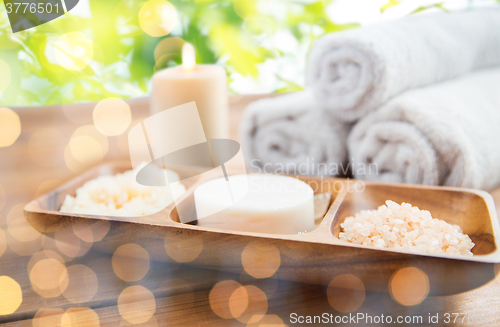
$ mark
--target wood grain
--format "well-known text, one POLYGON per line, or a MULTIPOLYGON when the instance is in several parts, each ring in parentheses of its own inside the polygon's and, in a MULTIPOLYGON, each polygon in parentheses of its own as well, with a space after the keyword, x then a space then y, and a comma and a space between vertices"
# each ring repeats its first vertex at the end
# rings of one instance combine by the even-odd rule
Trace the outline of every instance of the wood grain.
MULTIPOLYGON (((245 326, 235 319, 223 320, 212 312, 207 296, 218 281, 230 279, 238 281, 243 285, 257 285, 267 293, 269 307, 267 313, 277 315, 288 325, 292 325, 289 318, 292 311, 301 315, 312 315, 326 313, 336 316, 344 314, 330 306, 327 296, 327 287, 272 279, 255 279, 245 273, 235 274, 198 268, 183 264, 151 261, 151 267, 147 275, 138 282, 126 282, 118 278, 111 267, 111 256, 96 250, 97 242, 84 256, 72 259, 67 257, 66 266, 81 264, 92 268, 98 277, 99 289, 91 301, 74 305, 64 297, 44 298, 34 291, 27 273, 27 267, 31 256, 22 256, 14 252, 14 247, 9 244, 7 250, 0 258, 0 274, 12 277, 20 284, 23 291, 23 304, 14 314, 0 317, 0 322, 8 326, 32 326, 32 318, 41 307, 56 307, 64 309, 76 306, 88 306, 98 314, 102 326, 119 326, 123 319, 118 310, 116 299, 121 291, 130 285, 143 284, 155 294, 157 306, 155 315, 158 326, 245 326), (178 281, 172 283, 172 277, 178 281)), ((45 181, 53 181, 53 187, 78 175, 65 166, 63 152, 57 152, 61 159, 58 165, 50 167, 41 167, 31 157, 29 151, 30 137, 41 128, 54 128, 61 132, 67 142, 76 128, 86 124, 92 124, 93 103, 75 106, 74 110, 84 117, 86 122, 74 123, 68 119, 60 106, 40 108, 16 108, 22 124, 22 134, 13 146, 0 149, 0 184, 6 192, 5 206, 0 198, 0 225, 9 239, 8 223, 12 216, 9 212, 15 205, 29 202, 34 199, 38 189, 45 181)), ((430 314, 440 314, 440 325, 444 325, 442 318, 444 313, 460 312, 471 314, 485 312, 498 315, 497 320, 482 324, 480 326, 497 326, 500 321, 500 280, 496 280, 476 289, 452 296, 428 296, 420 305, 408 307, 401 305, 385 292, 366 292, 366 297, 361 306, 354 311, 375 315, 421 315, 425 318, 430 314)), ((260 97, 232 98, 231 123, 231 134, 237 140, 237 131, 242 111, 247 103, 260 97)), ((109 150, 104 161, 127 160, 127 154, 121 146, 123 136, 109 138, 109 150)), ((134 122, 147 116, 148 112, 146 98, 130 101, 134 122)), ((491 191, 498 208, 500 203, 500 189, 491 191)), ((47 238, 42 249, 59 249, 47 238)), ((454 324, 458 326, 471 326, 475 324, 454 324)), ((460 272, 450 270, 450 275, 460 272)), ((347 324, 347 326, 359 326, 359 324, 347 324)), ((308 254, 303 251, 304 259, 308 254)))
POLYGON ((270 234, 225 230, 180 223, 176 212, 181 206, 194 213, 194 202, 193 193, 196 186, 210 179, 220 177, 219 174, 208 174, 191 182, 184 197, 174 210, 174 203, 156 214, 138 217, 126 217, 86 216, 57 212, 67 194, 75 196, 75 190, 88 181, 104 175, 113 175, 132 168, 126 163, 107 163, 93 169, 29 203, 24 209, 27 220, 39 231, 51 233, 90 221, 106 220, 112 223, 111 231, 105 239, 97 244, 96 248, 111 254, 120 246, 132 239, 146 249, 154 260, 170 260, 165 254, 166 238, 175 238, 177 243, 189 243, 191 238, 199 238, 204 250, 189 264, 202 267, 218 269, 236 273, 243 273, 242 253, 251 242, 283 250, 298 248, 308 253, 307 258, 283 258, 274 277, 299 282, 327 285, 336 276, 349 273, 361 279, 367 290, 386 291, 390 278, 397 270, 410 266, 417 267, 428 275, 432 295, 455 294, 473 289, 491 281, 495 276, 492 264, 500 262, 500 251, 497 251, 495 235, 500 235, 500 228, 490 195, 484 192, 452 188, 382 184, 363 181, 363 189, 359 190, 347 180, 334 178, 324 178, 301 176, 301 180, 316 187, 316 192, 332 192, 333 203, 327 212, 321 224, 313 231, 298 235, 270 234), (466 257, 431 254, 421 255, 392 250, 383 250, 365 247, 338 240, 340 224, 345 218, 365 209, 375 209, 387 199, 400 202, 408 202, 427 210, 451 224, 458 224, 472 239, 476 244, 473 257, 466 257))

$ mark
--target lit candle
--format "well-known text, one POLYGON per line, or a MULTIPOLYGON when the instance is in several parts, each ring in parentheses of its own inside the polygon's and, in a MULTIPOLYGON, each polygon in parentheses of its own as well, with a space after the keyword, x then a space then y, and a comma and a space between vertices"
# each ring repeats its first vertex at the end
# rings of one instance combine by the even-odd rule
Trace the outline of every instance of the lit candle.
POLYGON ((224 68, 216 65, 196 65, 194 47, 187 42, 182 49, 182 65, 162 70, 156 73, 153 77, 152 84, 151 103, 151 110, 153 114, 189 102, 195 101, 207 140, 212 139, 229 139, 228 107, 228 98, 226 74, 224 68))

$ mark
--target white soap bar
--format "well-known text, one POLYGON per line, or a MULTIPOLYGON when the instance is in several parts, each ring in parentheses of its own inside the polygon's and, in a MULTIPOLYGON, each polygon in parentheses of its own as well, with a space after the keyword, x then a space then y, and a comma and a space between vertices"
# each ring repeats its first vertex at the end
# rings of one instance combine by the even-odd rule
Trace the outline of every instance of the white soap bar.
POLYGON ((194 193, 195 203, 199 226, 219 228, 228 230, 283 234, 294 234, 314 230, 314 192, 309 185, 295 178, 277 175, 261 174, 252 174, 250 175, 237 175, 229 176, 229 182, 222 178, 209 181, 197 187, 194 193))

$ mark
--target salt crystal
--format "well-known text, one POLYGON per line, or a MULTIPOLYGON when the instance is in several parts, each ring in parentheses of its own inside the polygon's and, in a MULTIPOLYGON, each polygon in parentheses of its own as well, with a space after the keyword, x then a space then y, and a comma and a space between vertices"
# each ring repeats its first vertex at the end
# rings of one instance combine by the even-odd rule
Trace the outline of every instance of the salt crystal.
POLYGON ((363 236, 367 236, 366 237, 370 235, 371 233, 370 229, 366 228, 360 230, 360 234, 363 236))
POLYGON ((340 239, 377 248, 389 248, 409 250, 414 252, 441 253, 471 255, 474 244, 467 235, 463 234, 460 227, 432 217, 429 211, 421 210, 417 207, 413 207, 408 203, 398 204, 392 201, 388 200, 385 205, 380 206, 377 210, 364 210, 355 214, 354 217, 348 217, 341 225, 342 231, 339 235, 340 239))

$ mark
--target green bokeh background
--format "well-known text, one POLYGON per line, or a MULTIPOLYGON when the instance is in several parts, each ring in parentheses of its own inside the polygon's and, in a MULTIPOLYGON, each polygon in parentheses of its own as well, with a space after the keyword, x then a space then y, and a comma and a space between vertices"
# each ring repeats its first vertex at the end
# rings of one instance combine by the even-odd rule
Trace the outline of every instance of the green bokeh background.
MULTIPOLYGON (((145 0, 89 0, 90 17, 77 16, 69 13, 53 21, 23 32, 12 34, 4 5, 0 5, 0 58, 9 66, 11 74, 10 84, 0 95, 0 105, 6 106, 23 105, 47 105, 94 101, 113 96, 128 98, 144 95, 148 92, 149 81, 155 70, 180 64, 180 53, 170 53, 156 60, 154 52, 159 42, 166 38, 178 37, 193 44, 197 53, 197 62, 207 64, 217 63, 223 65, 228 73, 228 83, 231 89, 231 73, 236 72, 243 76, 259 76, 258 65, 270 58, 278 58, 288 55, 276 47, 263 45, 265 40, 280 30, 289 30, 299 44, 310 47, 315 39, 326 33, 357 27, 356 23, 340 25, 330 20, 324 10, 333 0, 306 1, 294 0, 281 1, 281 18, 261 13, 255 0, 171 0, 178 13, 178 26, 171 34, 161 37, 151 37, 142 30, 139 23, 138 13, 145 0), (90 37, 94 47, 94 56, 91 64, 79 71, 70 71, 50 62, 45 56, 45 46, 65 33, 79 31, 90 37)), ((276 75, 280 83, 274 92, 288 92, 302 89, 298 83, 276 75)), ((401 2, 390 0, 382 7, 381 12, 401 2)), ((441 7, 439 2, 431 7, 441 7)))

